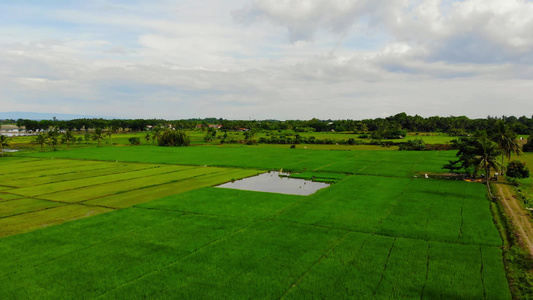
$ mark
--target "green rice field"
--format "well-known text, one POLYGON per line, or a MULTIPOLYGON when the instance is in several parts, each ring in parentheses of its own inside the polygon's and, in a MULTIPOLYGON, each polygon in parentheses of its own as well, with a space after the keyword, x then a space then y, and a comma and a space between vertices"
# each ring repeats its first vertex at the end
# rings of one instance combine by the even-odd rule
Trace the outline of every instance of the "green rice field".
POLYGON ((425 179, 415 175, 426 172, 443 172, 440 167, 456 153, 443 151, 411 152, 359 150, 347 151, 251 147, 198 146, 185 148, 139 147, 106 147, 26 154, 0 160, 0 255, 6 259, 0 260, 0 298, 5 299, 135 299, 139 298, 236 299, 512 299, 502 260, 501 239, 492 219, 489 202, 482 184, 450 180, 425 179), (312 178, 334 182, 331 186, 308 196, 301 196, 217 188, 218 184, 272 170, 280 169, 301 172, 293 177, 312 178))

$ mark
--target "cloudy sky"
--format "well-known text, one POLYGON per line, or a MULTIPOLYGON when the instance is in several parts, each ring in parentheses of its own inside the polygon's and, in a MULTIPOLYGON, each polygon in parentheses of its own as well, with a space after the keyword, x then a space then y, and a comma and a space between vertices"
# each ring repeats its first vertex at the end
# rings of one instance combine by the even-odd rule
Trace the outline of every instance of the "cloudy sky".
POLYGON ((145 1, 99 0, 74 1, 58 0, 1 0, 0 8, 0 111, 24 111, 91 115, 124 118, 156 118, 175 119, 212 117, 232 119, 358 119, 383 117, 402 112, 412 115, 433 116, 465 115, 473 118, 508 115, 533 116, 533 1, 529 0, 251 0, 157 0, 145 1))

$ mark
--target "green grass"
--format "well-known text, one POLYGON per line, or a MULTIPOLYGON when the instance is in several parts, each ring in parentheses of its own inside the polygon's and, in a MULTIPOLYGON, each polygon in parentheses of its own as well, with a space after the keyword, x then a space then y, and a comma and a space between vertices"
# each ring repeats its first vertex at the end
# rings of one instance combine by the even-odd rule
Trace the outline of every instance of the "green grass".
POLYGON ((507 299, 511 298, 502 262, 501 240, 492 221, 484 186, 480 184, 412 177, 417 172, 442 172, 441 167, 455 152, 345 151, 230 146, 232 147, 205 146, 182 148, 140 147, 103 147, 27 154, 45 159, 10 157, 0 163, 5 179, 17 173, 20 164, 29 171, 34 163, 39 175, 13 178, 0 194, 0 208, 7 207, 0 220, 0 255, 10 259, 0 260, 0 298, 120 298, 337 299, 347 298, 378 299, 396 298, 507 299), (213 185, 256 174, 263 170, 283 169, 303 172, 295 176, 335 180, 334 184, 309 196, 286 195, 217 188, 213 185), (105 161, 98 165, 84 159, 105 161), (16 199, 24 194, 36 197, 16 199), (60 169, 59 173, 49 174, 45 172, 60 169), (49 203, 62 206, 42 207, 49 203))
POLYGON ((24 198, 8 201, 0 202, 0 218, 3 218, 24 213, 42 210, 50 208, 65 205, 60 203, 48 201, 33 199, 24 198))
POLYGON ((40 210, 23 214, 14 215, 7 218, 0 218, 0 237, 8 236, 36 230, 70 221, 93 216, 103 213, 111 211, 111 209, 105 208, 80 205, 63 205, 44 210, 40 210))
POLYGON ((193 165, 200 165, 278 170, 282 169, 292 171, 313 171, 403 177, 410 177, 419 172, 445 172, 441 168, 447 161, 455 158, 455 151, 428 151, 415 153, 407 151, 372 151, 368 150, 354 151, 339 151, 300 149, 291 149, 244 147, 223 147, 203 146, 178 148, 162 147, 140 147, 113 147, 91 148, 49 153, 33 153, 32 156, 45 157, 54 157, 97 160, 159 163, 193 165))
MULTIPOLYGON (((49 190, 48 193, 40 195, 40 198, 54 201, 75 202, 79 202, 93 199, 101 197, 144 188, 152 186, 156 186, 181 180, 185 180, 192 177, 225 171, 225 169, 223 168, 200 167, 192 169, 164 174, 150 176, 121 181, 120 184, 111 182, 98 185, 96 188, 92 186, 75 189, 62 190, 61 187, 54 190, 49 190)), ((15 189, 12 193, 18 193, 15 189)))

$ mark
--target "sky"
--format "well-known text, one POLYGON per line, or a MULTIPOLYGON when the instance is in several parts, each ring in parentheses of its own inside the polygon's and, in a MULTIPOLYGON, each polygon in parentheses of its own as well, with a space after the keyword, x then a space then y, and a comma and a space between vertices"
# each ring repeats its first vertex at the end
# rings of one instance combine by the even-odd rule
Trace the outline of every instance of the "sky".
POLYGON ((89 0, 79 1, 1 0, 0 8, 0 112, 19 111, 88 115, 119 118, 145 118, 180 119, 212 117, 230 119, 355 119, 386 117, 403 112, 410 115, 431 116, 467 116, 471 118, 484 118, 488 116, 533 116, 533 1, 529 0, 271 0, 153 0, 149 1, 89 0))

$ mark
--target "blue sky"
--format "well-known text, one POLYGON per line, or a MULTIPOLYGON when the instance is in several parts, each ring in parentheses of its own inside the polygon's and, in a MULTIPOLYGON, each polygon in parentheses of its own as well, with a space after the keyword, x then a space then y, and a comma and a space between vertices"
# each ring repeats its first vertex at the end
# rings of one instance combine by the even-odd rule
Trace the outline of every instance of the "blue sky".
POLYGON ((24 111, 108 116, 122 118, 159 118, 172 119, 212 117, 232 119, 311 119, 359 119, 389 116, 401 112, 426 116, 464 115, 474 118, 508 115, 533 116, 533 2, 524 0, 425 0, 251 0, 109 1, 105 0, 71 1, 7 1, 0 3, 0 111, 24 111))

